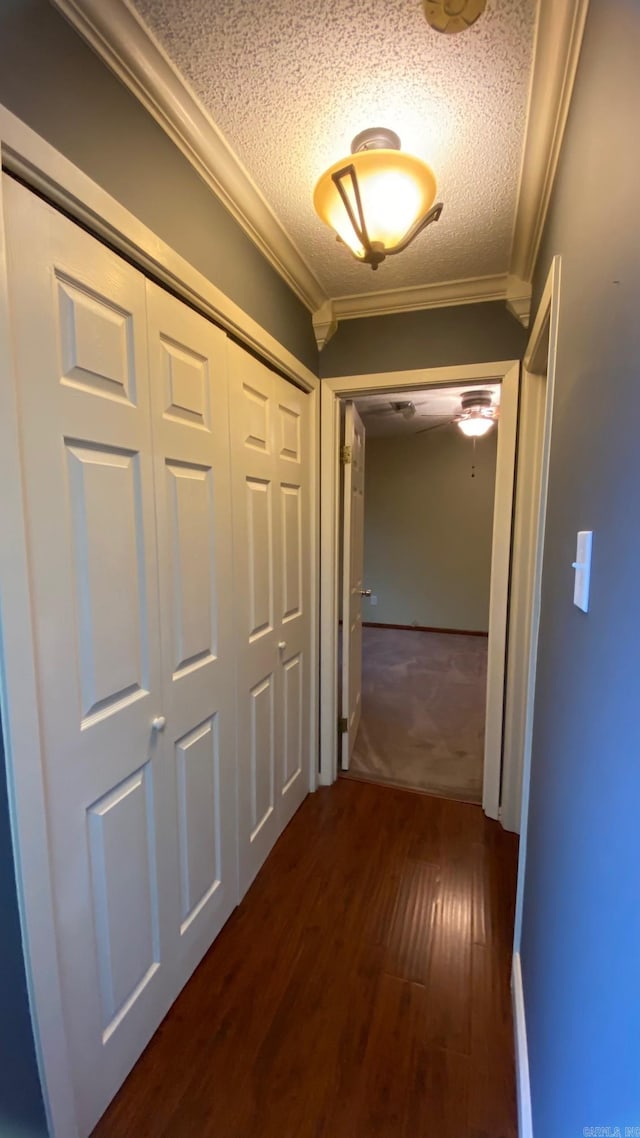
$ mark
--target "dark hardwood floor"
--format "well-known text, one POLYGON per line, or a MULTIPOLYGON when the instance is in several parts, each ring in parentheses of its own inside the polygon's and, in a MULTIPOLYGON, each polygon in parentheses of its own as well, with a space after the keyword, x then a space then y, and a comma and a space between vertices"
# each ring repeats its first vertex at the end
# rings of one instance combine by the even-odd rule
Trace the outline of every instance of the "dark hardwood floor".
POLYGON ((509 981, 517 848, 516 838, 485 818, 478 806, 343 779, 309 797, 287 828, 256 881, 186 987, 93 1134, 97 1138, 515 1138, 517 1132, 509 981))

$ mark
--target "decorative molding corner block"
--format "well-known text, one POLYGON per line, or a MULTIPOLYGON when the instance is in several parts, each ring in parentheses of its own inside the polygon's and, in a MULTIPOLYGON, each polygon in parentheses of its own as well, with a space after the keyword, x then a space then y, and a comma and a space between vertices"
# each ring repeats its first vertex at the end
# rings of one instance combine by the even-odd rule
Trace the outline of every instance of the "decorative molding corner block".
POLYGON ((334 310, 334 302, 330 300, 326 300, 322 306, 313 314, 312 319, 313 326, 318 348, 318 350, 322 350, 337 330, 337 326, 338 322, 334 310))
POLYGON ((588 0, 540 0, 536 33, 528 112, 511 256, 511 273, 525 281, 532 279, 558 165, 560 152, 574 84, 588 8, 588 0))
POLYGON ((508 279, 506 300, 508 309, 522 324, 525 328, 529 328, 532 294, 532 285, 514 276, 510 275, 508 279))
POLYGON ((270 263, 311 311, 319 308, 326 299, 324 291, 244 167, 232 151, 223 135, 167 56, 125 0, 51 0, 54 5, 104 62, 132 92, 180 150, 270 263))

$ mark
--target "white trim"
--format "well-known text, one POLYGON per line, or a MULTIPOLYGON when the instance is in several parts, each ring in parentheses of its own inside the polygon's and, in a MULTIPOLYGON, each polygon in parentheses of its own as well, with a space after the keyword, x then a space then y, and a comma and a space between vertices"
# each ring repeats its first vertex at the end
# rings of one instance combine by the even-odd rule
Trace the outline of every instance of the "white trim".
POLYGON ((514 953, 512 964, 512 1000, 515 1042, 516 1077, 518 1112, 518 1138, 533 1138, 531 1095, 524 997, 520 953, 514 953))
MULTIPOLYGON (((0 533, 0 688, 14 857, 30 1007, 38 1062, 51 1138, 78 1138, 73 1090, 64 1026, 51 887, 45 803, 31 617, 16 395, 12 360, 4 242, 4 219, 0 212, 0 390, 4 412, 0 419, 0 487, 4 524, 0 533)), ((318 378, 267 332, 129 212, 6 109, 0 106, 0 153, 4 165, 135 262, 278 369, 311 396, 316 414, 320 386, 318 378)), ((318 762, 318 678, 315 668, 312 672, 311 714, 312 786, 316 786, 318 762)), ((317 573, 312 574, 313 652, 317 649, 318 612, 317 573)), ((313 453, 312 509, 317 511, 319 498, 317 436, 313 453)), ((317 512, 312 516, 312 533, 317 531, 317 512)), ((311 555, 318 557, 315 535, 311 555)))
POLYGON ((103 61, 133 93, 200 175, 265 257, 310 310, 316 309, 326 297, 323 289, 251 177, 197 97, 143 22, 126 0, 51 0, 56 7, 103 61))
POLYGON ((330 785, 337 778, 337 700, 338 668, 337 639, 338 555, 338 482, 339 398, 385 390, 395 391, 437 386, 495 381, 503 383, 496 477, 496 521, 493 532, 487 699, 487 724, 489 745, 496 751, 485 763, 484 808, 490 816, 497 817, 500 792, 500 759, 502 728, 502 703, 504 684, 504 644, 506 625, 511 532, 511 497, 514 472, 519 363, 512 361, 330 378, 323 380, 321 391, 321 572, 320 783, 330 785))
POLYGON ((489 613, 483 785, 483 810, 490 818, 498 819, 500 812, 504 693, 512 529, 512 512, 516 449, 520 366, 516 361, 503 377, 501 393, 495 480, 489 613))
POLYGON ((556 174, 581 48, 589 0, 555 0, 554 3, 539 2, 527 120, 511 254, 511 273, 527 282, 532 279, 556 174))
MULTIPOLYGON (((195 94, 127 0, 51 0, 57 8, 150 113, 280 275, 309 309, 317 314, 329 298, 246 169, 195 94)), ((408 288, 334 298, 330 302, 334 315, 317 334, 320 348, 330 339, 332 323, 337 320, 507 298, 511 311, 525 323, 526 303, 509 297, 508 275, 530 282, 553 187, 578 61, 589 0, 559 0, 552 4, 539 4, 527 119, 509 273, 408 288)))
MULTIPOLYGON (((524 705, 514 704, 514 718, 519 715, 522 749, 509 758, 510 786, 517 785, 516 770, 521 766, 520 838, 514 936, 514 951, 520 951, 527 849, 528 820, 537 661, 543 561, 556 369, 557 363, 561 271, 561 259, 558 254, 553 259, 523 362, 523 372, 526 384, 528 374, 539 374, 544 362, 540 360, 541 347, 545 344, 547 322, 549 330, 544 424, 541 448, 540 487, 537 508, 537 536, 531 589, 527 602, 530 607, 530 627, 524 705)), ((511 813, 518 809, 518 804, 509 788, 511 813)), ((514 575, 526 572, 526 566, 515 564, 514 575)))
POLYGON ((495 301, 505 301, 513 315, 527 326, 530 306, 531 286, 506 272, 482 277, 463 279, 427 285, 406 287, 370 293, 354 294, 338 297, 327 301, 312 315, 318 348, 322 349, 335 332, 340 321, 365 317, 378 316, 495 301))

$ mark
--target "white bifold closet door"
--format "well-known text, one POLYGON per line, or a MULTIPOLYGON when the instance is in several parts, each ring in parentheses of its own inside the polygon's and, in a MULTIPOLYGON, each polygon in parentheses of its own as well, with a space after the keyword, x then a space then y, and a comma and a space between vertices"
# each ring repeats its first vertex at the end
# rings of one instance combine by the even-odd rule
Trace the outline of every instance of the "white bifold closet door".
POLYGON ((310 763, 309 689, 312 664, 310 657, 310 505, 310 429, 309 398, 235 344, 229 345, 234 537, 234 575, 238 663, 239 861, 241 897, 246 891, 280 833, 309 791, 310 763))
POLYGON ((81 1135, 88 1134, 155 1030, 189 974, 237 901, 234 663, 230 608, 234 592, 231 574, 226 338, 206 321, 147 282, 141 274, 26 189, 4 177, 13 346, 18 385, 22 460, 39 704, 48 831, 64 1015, 60 1047, 68 1046, 81 1135))

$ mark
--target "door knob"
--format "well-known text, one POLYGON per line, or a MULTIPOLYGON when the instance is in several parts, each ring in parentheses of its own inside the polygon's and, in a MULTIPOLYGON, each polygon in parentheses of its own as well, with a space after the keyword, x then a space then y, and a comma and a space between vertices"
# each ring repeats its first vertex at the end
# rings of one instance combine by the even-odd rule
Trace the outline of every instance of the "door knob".
POLYGON ((166 720, 165 716, 157 716, 152 720, 151 727, 154 732, 162 732, 166 725, 166 720))
POLYGON ((286 641, 283 640, 278 642, 278 649, 283 652, 286 648, 286 641))
POLYGON ((360 595, 363 597, 369 597, 372 595, 372 591, 369 587, 369 589, 360 590, 360 595))

